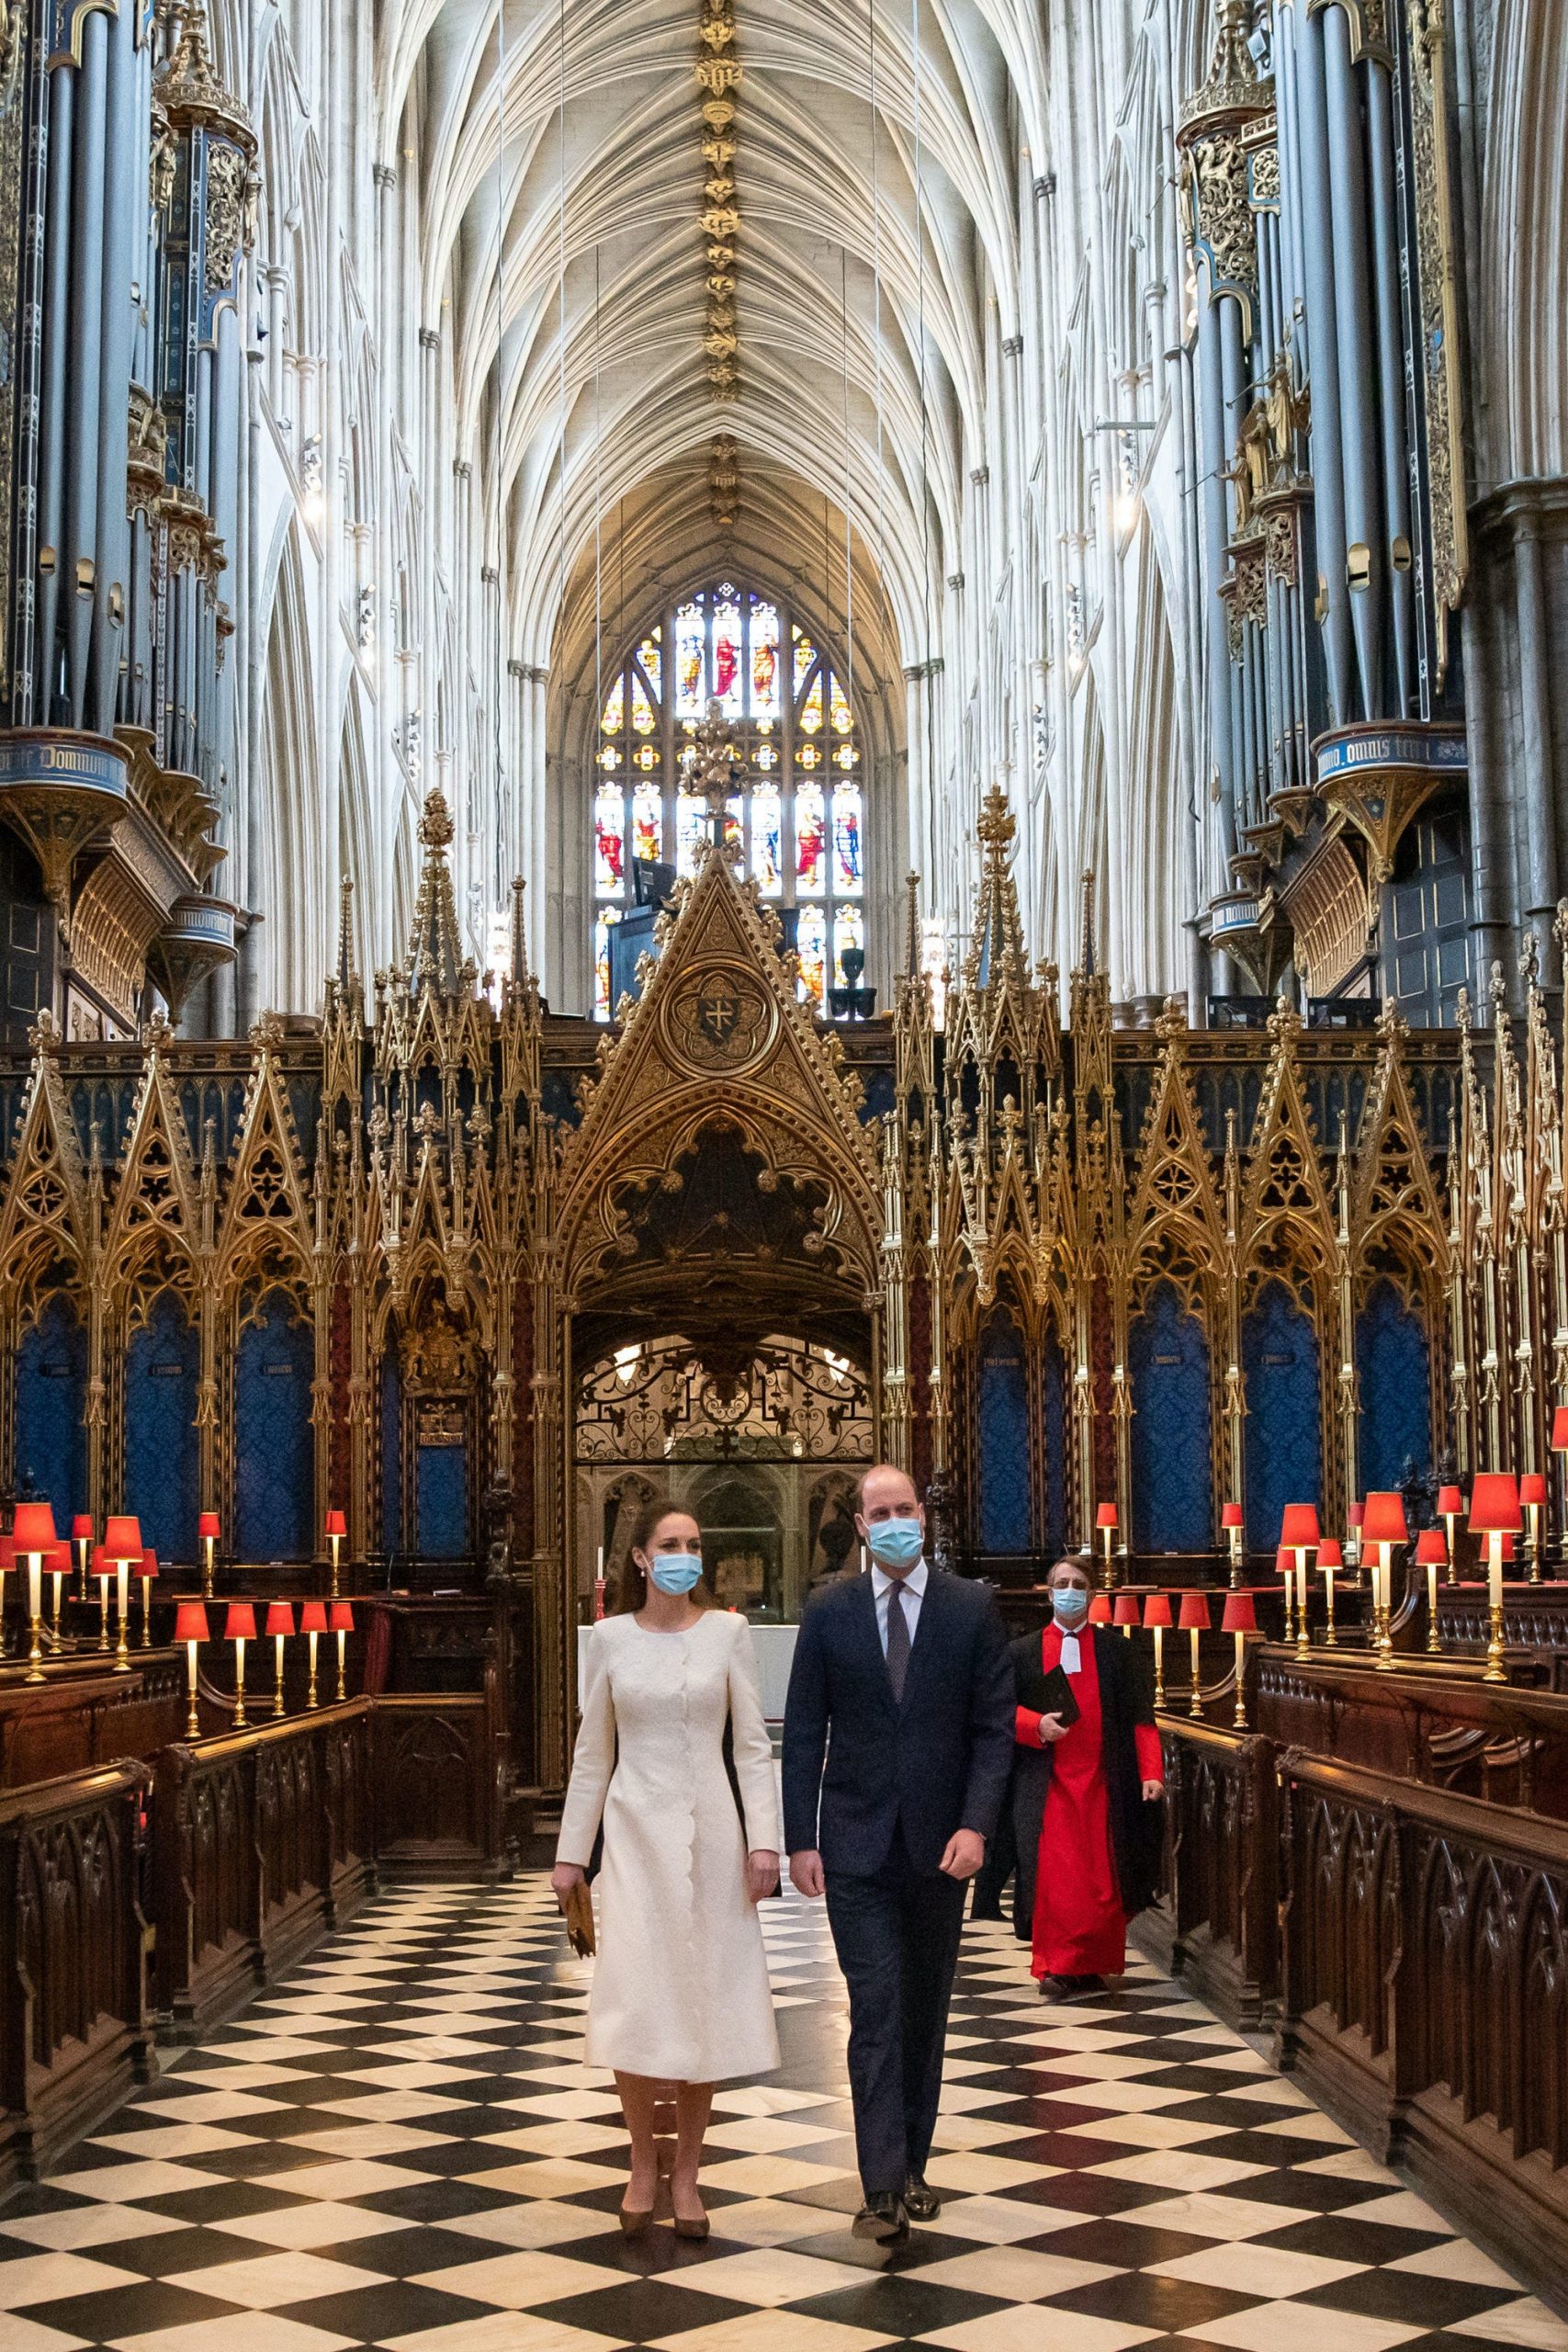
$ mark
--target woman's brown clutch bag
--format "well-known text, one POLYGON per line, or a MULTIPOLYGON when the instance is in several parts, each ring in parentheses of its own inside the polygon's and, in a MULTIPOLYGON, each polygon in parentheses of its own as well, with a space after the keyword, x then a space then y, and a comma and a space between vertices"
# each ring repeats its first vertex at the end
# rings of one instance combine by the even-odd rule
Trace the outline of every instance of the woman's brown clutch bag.
POLYGON ((590 1885, 583 1880, 579 1880, 569 1890, 561 1904, 570 1941, 575 1953, 581 1958, 592 1957, 596 1951, 593 1908, 590 1885))

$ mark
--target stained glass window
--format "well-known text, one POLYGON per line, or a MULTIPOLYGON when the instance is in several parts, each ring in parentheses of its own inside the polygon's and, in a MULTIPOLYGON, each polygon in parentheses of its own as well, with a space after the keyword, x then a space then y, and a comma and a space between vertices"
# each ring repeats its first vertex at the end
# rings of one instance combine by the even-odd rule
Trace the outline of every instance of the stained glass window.
POLYGON ((796 926, 803 998, 824 1008, 828 989, 843 983, 842 955, 864 945, 864 799, 862 744, 849 687, 831 657, 778 603, 734 582, 723 582, 691 595, 649 628, 605 687, 594 760, 593 831, 595 1013, 609 1019, 608 927, 634 906, 633 861, 671 864, 682 876, 696 874, 711 835, 705 802, 681 789, 681 758, 713 696, 721 702, 744 773, 742 787, 729 805, 726 830, 739 850, 739 870, 796 926))

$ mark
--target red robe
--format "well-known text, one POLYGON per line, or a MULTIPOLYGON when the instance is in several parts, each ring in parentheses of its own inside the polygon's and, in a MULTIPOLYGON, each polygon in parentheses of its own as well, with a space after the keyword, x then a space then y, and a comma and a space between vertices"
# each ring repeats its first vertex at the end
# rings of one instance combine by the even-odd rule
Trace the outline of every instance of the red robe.
MULTIPOLYGON (((1037 1866, 1032 1971, 1034 1977, 1120 1974, 1125 1968, 1125 1917, 1121 1899, 1110 1836, 1108 1793, 1102 1765, 1101 1710, 1093 1629, 1086 1625, 1079 1635, 1080 1671, 1071 1680, 1080 1716, 1054 1747, 1037 1866)), ((1134 1725, 1139 1780, 1164 1781, 1159 1732, 1151 1724, 1134 1725)), ((1041 1715, 1032 1709, 1017 1707, 1015 1736, 1021 1746, 1039 1748, 1041 1715)), ((1042 1634, 1042 1667, 1046 1674, 1060 1662, 1063 1634, 1053 1621, 1042 1634)))

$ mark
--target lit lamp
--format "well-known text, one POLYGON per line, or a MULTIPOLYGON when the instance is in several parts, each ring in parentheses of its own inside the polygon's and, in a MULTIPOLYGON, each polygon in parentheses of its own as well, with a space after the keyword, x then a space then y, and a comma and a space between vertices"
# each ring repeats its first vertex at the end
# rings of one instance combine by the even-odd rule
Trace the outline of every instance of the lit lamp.
POLYGON ((141 1647, 151 1647, 150 1621, 151 1584, 159 1573, 156 1551, 147 1546, 137 1567, 137 1576, 141 1589, 141 1647))
POLYGON ((318 1688, 318 1636, 328 1630, 328 1619, 325 1604, 318 1600, 307 1600, 301 1605, 300 1629, 308 1637, 309 1659, 309 1678, 307 1707, 313 1710, 319 1705, 318 1688))
POLYGON ((198 1537, 203 1546, 203 1597, 208 1600, 214 1596, 215 1546, 220 1532, 220 1516, 216 1511, 205 1510, 198 1515, 198 1537))
POLYGON ((117 1577, 118 1634, 115 1672, 130 1672, 128 1632, 129 1608, 129 1579, 131 1565, 141 1559, 142 1548, 139 1521, 131 1515, 107 1517, 103 1548, 106 1561, 117 1577))
POLYGON ((347 1532, 345 1514, 340 1510, 329 1510, 325 1516, 324 1529, 331 1549, 331 1599, 335 1601, 339 1595, 340 1546, 347 1532))
POLYGON ((71 1567, 71 1555, 69 1541, 58 1540, 49 1559, 52 1588, 51 1608, 52 1639, 57 1649, 62 1643, 62 1616, 63 1587, 71 1567))
POLYGON ((1299 1653, 1305 1654, 1309 1646, 1307 1600, 1308 1555, 1318 1548, 1321 1540, 1317 1509, 1310 1503, 1291 1503, 1284 1508, 1280 1543, 1294 1554, 1297 1608, 1297 1645, 1299 1653))
POLYGON ((1335 1577, 1344 1566, 1341 1546, 1336 1539, 1328 1538, 1322 1541, 1318 1548, 1317 1565, 1325 1578, 1325 1645, 1331 1646, 1337 1645, 1335 1613, 1335 1577))
POLYGON ((184 1643, 186 1650, 188 1702, 186 1736, 193 1738, 201 1736, 197 1702, 197 1645, 210 1637, 205 1604, 198 1600, 182 1600, 177 1604, 175 1634, 175 1643, 184 1643))
POLYGON ((224 1638, 235 1644, 235 1690, 232 1724, 236 1730, 248 1727, 244 1702, 244 1649, 246 1641, 255 1638, 256 1632, 254 1605, 247 1601, 231 1601, 227 1608, 224 1638))
POLYGON ((1221 1524, 1227 1539, 1230 1556, 1230 1579, 1233 1589, 1239 1586, 1242 1570, 1242 1553, 1244 1534, 1244 1516, 1241 1505, 1231 1500, 1223 1506, 1221 1524))
POLYGON ((1359 1501, 1351 1500, 1347 1506, 1347 1559, 1355 1569, 1358 1585, 1360 1581, 1362 1559, 1365 1505, 1359 1501))
POLYGON ((1200 1634, 1211 1626, 1211 1617, 1207 1595, 1201 1591, 1185 1591, 1181 1598, 1179 1622, 1179 1627, 1190 1632, 1191 1677, 1189 1713, 1194 1717, 1201 1717, 1202 1710, 1200 1684, 1200 1634))
POLYGON ((1288 1546, 1280 1545, 1276 1552, 1276 1566, 1282 1578, 1285 1604, 1283 1639, 1289 1645, 1294 1638, 1293 1605, 1294 1554, 1288 1546))
POLYGON ((99 1590, 100 1623, 99 1653, 106 1653, 110 1649, 109 1628, 109 1589, 111 1574, 102 1544, 96 1544, 91 1552, 92 1573, 96 1578, 99 1590))
POLYGON ((275 1641, 275 1682, 272 1712, 275 1717, 282 1716, 286 1712, 284 1683, 285 1642, 294 1632, 292 1605, 283 1600, 273 1600, 267 1606, 265 1631, 275 1641))
POLYGON ((0 1536, 0 1655, 4 1652, 5 1635, 5 1578, 16 1565, 14 1538, 7 1534, 0 1536))
POLYGON ((28 1671, 25 1679, 31 1684, 45 1680, 42 1667, 42 1582, 43 1562, 46 1553, 52 1555, 57 1540, 51 1507, 48 1502, 19 1502, 16 1508, 12 1532, 16 1554, 25 1561, 28 1577, 28 1607, 30 1623, 30 1644, 28 1671))
POLYGON ((1547 1501, 1546 1480, 1540 1472, 1527 1472, 1519 1477, 1519 1501, 1528 1517, 1528 1554, 1529 1564, 1529 1581, 1536 1585, 1541 1581, 1541 1512, 1547 1501))
POLYGON ((1164 1708, 1166 1696, 1163 1676, 1163 1633, 1173 1624, 1169 1597, 1165 1592, 1156 1592, 1145 1598, 1143 1624, 1153 1632, 1155 1681, 1154 1702, 1156 1709, 1164 1708))
POLYGON ((1105 1592, 1097 1592, 1091 1597, 1088 1611, 1088 1622, 1091 1623, 1111 1623, 1112 1620, 1112 1611, 1111 1600, 1105 1592))
POLYGON ((71 1542, 75 1546, 79 1578, 77 1598, 85 1603, 87 1599, 87 1581, 94 1534, 94 1521, 89 1514, 77 1514, 72 1519, 71 1542))
POLYGON ((1417 1535, 1415 1555, 1416 1563, 1426 1569, 1428 1610, 1428 1627, 1426 1647, 1430 1652, 1437 1652, 1441 1646, 1438 1634, 1437 1603, 1438 1569, 1449 1563, 1449 1549, 1442 1532, 1436 1527, 1421 1530, 1417 1535))
POLYGON ((1460 1487, 1450 1485, 1439 1487, 1437 1501, 1437 1513, 1443 1521, 1447 1538, 1448 1582, 1451 1585, 1457 1581, 1456 1524, 1464 1514, 1466 1506, 1460 1487))
MULTIPOLYGON (((1554 1410, 1549 1449, 1561 1458, 1568 1454, 1568 1405, 1559 1405, 1554 1410)), ((1564 1476, 1568 1479, 1568 1464, 1564 1465, 1564 1476)))
POLYGON ((341 1600, 332 1601, 330 1611, 330 1628, 337 1638, 337 1700, 341 1702, 347 1699, 346 1672, 346 1639, 354 1624, 351 1604, 341 1600))
POLYGON ((1392 1553, 1394 1545, 1408 1541, 1408 1531, 1403 1498, 1396 1490, 1381 1490, 1370 1493, 1365 1501, 1362 1532, 1363 1548, 1371 1549, 1373 1558, 1373 1592, 1374 1634, 1378 1668, 1392 1669, 1393 1659, 1391 1627, 1392 1585, 1392 1553))
POLYGON ((1490 1634, 1484 1679, 1490 1681, 1506 1681, 1503 1636, 1503 1569, 1505 1539, 1520 1532, 1521 1519, 1518 1488, 1511 1474, 1477 1474, 1473 1481, 1469 1521, 1471 1531, 1485 1538, 1488 1569, 1490 1634))
POLYGON ((1136 1595, 1122 1593, 1116 1596, 1112 1614, 1112 1623, 1122 1627, 1125 1638, 1130 1639, 1132 1630, 1140 1623, 1140 1610, 1136 1595))
POLYGON ((1097 1507, 1096 1528, 1103 1536, 1105 1574, 1107 1589, 1112 1586, 1114 1579, 1112 1555, 1113 1539, 1118 1526, 1118 1513, 1115 1502, 1103 1502, 1097 1507))
POLYGON ((1235 1728, 1245 1728, 1247 1724, 1245 1700, 1245 1647, 1247 1635, 1257 1631, 1255 1606, 1250 1591, 1227 1592, 1224 1601, 1221 1630, 1232 1634, 1235 1639, 1235 1705, 1234 1721, 1235 1728))

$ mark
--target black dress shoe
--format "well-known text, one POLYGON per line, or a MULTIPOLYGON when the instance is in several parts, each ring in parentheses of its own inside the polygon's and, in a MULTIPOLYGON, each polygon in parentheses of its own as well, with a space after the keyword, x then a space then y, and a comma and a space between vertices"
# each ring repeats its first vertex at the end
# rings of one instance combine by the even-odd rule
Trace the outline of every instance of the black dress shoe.
POLYGON ((1071 2001, 1078 1990, 1078 1982, 1074 1976, 1053 1973, 1048 1973, 1040 1980, 1040 1996, 1045 2000, 1055 2002, 1071 2001))
POLYGON ((906 2188, 903 2202, 909 2220, 920 2223, 932 2222, 939 2217, 942 2208, 940 2196, 931 2188, 921 2176, 911 2175, 906 2188))
POLYGON ((909 2233, 908 2214, 904 2199, 894 2193, 877 2193, 867 2197, 853 2223, 853 2233, 857 2238, 869 2239, 883 2245, 896 2245, 907 2243, 909 2233))

